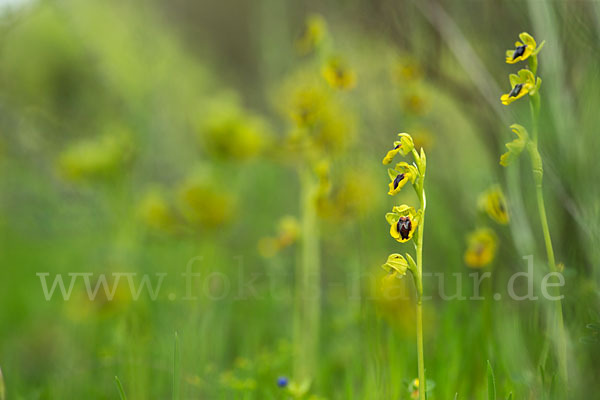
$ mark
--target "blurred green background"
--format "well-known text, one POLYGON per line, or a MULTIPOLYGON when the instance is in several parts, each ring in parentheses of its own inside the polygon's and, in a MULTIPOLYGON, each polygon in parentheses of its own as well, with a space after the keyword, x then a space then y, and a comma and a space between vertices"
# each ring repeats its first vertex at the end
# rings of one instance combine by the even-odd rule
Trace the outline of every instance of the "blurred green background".
MULTIPOLYGON (((513 123, 530 124, 526 98, 505 108, 499 97, 510 89, 508 75, 518 68, 504 63, 504 53, 524 30, 546 44, 539 57, 542 86, 540 145, 545 167, 545 194, 557 260, 564 265, 563 307, 568 334, 569 398, 593 398, 600 389, 600 311, 598 281, 600 274, 600 131, 600 3, 593 1, 303 1, 104 1, 50 0, 0 3, 0 363, 7 399, 118 399, 114 376, 118 376, 129 399, 286 399, 295 394, 276 385, 278 376, 293 378, 296 269, 307 243, 316 243, 320 266, 319 328, 310 327, 317 351, 306 399, 409 399, 416 370, 413 287, 410 279, 387 281, 380 266, 391 252, 411 249, 392 240, 384 215, 395 202, 387 193, 388 175, 380 162, 399 132, 409 132, 428 155, 428 214, 424 248, 424 270, 443 274, 444 291, 472 295, 471 272, 463 260, 469 232, 487 226, 495 232, 498 248, 493 261, 481 271, 493 272, 485 293, 505 293, 510 275, 527 268, 522 256, 534 254, 536 270, 545 271, 545 255, 527 157, 505 169, 498 162, 513 123), (47 301, 38 274, 46 272, 49 286, 62 273, 68 290, 71 273, 87 273, 94 288, 101 274, 132 273, 137 286, 145 273, 154 287, 162 281, 155 300, 144 289, 136 300, 122 278, 111 300, 101 288, 91 301, 80 275, 67 301, 57 291, 47 301), (478 205, 479 194, 498 183, 507 196, 510 224, 496 224, 478 205), (317 186, 316 226, 307 225, 303 204, 306 170, 317 186), (307 145, 300 124, 310 118, 317 120, 314 143, 307 145), (201 275, 188 281, 182 275, 188 266, 201 275), (333 60, 347 68, 338 72, 333 60)), ((431 399, 479 399, 487 396, 486 359, 493 365, 499 398, 530 399, 558 398, 555 357, 539 368, 549 305, 541 301, 444 301, 435 278, 425 282, 425 358, 431 399)), ((400 200, 415 204, 415 195, 404 189, 400 200)))

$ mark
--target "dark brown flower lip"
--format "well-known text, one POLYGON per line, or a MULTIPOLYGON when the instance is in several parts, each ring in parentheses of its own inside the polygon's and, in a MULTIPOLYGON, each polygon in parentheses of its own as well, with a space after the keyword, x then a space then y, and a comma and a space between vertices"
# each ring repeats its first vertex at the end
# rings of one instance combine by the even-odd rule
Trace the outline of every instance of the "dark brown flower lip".
POLYGON ((518 96, 518 95, 522 89, 523 85, 522 83, 518 83, 520 84, 516 84, 511 91, 508 97, 514 97, 518 96))
POLYGON ((517 60, 515 59, 523 55, 527 46, 525 43, 524 45, 520 46, 517 47, 514 52, 512 58, 512 60, 517 60))
POLYGON ((402 239, 407 240, 409 237, 410 232, 412 227, 412 223, 410 219, 410 217, 400 217, 397 223, 397 229, 402 239))
POLYGON ((397 189, 398 186, 401 181, 405 178, 405 174, 403 173, 401 173, 397 175, 393 182, 393 185, 394 189, 397 189))

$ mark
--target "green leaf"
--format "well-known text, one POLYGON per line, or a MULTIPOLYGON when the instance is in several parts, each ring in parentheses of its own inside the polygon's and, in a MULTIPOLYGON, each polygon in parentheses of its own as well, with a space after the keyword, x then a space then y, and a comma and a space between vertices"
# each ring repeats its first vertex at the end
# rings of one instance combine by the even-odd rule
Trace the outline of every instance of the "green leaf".
POLYGON ((535 55, 537 55, 541 50, 545 44, 546 43, 545 40, 543 41, 538 45, 533 53, 535 55))
POLYGON ((506 399, 507 400, 512 400, 513 394, 512 396, 512 392, 510 393, 509 394, 506 399))
POLYGON ((488 396, 488 400, 496 400, 496 393, 495 380, 493 370, 490 362, 488 359, 487 364, 487 374, 488 396))
POLYGON ((408 262, 408 267, 414 275, 415 274, 417 273, 417 266, 414 260, 410 254, 408 253, 406 253, 406 259, 408 262))
POLYGON ((419 171, 420 172, 422 176, 424 176, 426 171, 426 156, 423 148, 421 148, 420 151, 420 158, 418 163, 419 171))
POLYGON ((127 398, 126 396, 122 385, 121 382, 117 376, 115 376, 115 380, 120 397, 121 400, 127 400, 127 398))

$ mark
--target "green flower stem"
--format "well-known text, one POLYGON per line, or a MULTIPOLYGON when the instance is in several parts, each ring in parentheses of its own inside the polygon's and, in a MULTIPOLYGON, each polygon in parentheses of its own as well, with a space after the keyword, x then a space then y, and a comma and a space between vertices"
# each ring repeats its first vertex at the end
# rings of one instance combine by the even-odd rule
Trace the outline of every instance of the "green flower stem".
POLYGON ((537 56, 538 55, 534 54, 529 58, 529 64, 531 72, 535 75, 537 74, 537 67, 538 65, 537 56))
POLYGON ((422 303, 420 297, 417 304, 417 339, 418 361, 419 392, 419 400, 425 400, 426 388, 423 351, 423 335, 422 312, 422 303))
POLYGON ((320 314, 320 248, 317 215, 315 200, 316 185, 312 173, 307 167, 300 171, 301 195, 301 235, 299 260, 296 272, 296 299, 294 313, 294 378, 298 384, 310 381, 316 367, 318 345, 320 314))
MULTIPOLYGON (((423 293, 422 272, 423 256, 422 258, 423 239, 426 205, 426 199, 424 187, 424 177, 422 172, 418 179, 417 189, 421 205, 422 212, 418 227, 416 250, 417 275, 415 281, 417 292, 417 341, 418 363, 419 393, 419 400, 426 400, 426 385, 424 359, 423 340, 422 301, 423 293)), ((419 161, 419 157, 417 152, 413 148, 413 155, 417 164, 419 161)))
MULTIPOLYGON (((539 93, 530 96, 530 101, 533 129, 531 142, 527 145, 532 161, 532 171, 536 184, 536 193, 539 216, 542 227, 547 256, 548 264, 550 272, 557 272, 554 252, 547 218, 543 193, 543 164, 538 148, 538 120, 540 104, 540 100, 539 93)), ((554 329, 557 329, 558 342, 557 343, 558 360, 560 373, 566 383, 568 379, 566 335, 564 325, 561 300, 555 300, 555 320, 554 329)), ((557 286, 555 289, 555 296, 560 296, 560 290, 557 286)), ((531 64, 537 67, 537 60, 531 64)))

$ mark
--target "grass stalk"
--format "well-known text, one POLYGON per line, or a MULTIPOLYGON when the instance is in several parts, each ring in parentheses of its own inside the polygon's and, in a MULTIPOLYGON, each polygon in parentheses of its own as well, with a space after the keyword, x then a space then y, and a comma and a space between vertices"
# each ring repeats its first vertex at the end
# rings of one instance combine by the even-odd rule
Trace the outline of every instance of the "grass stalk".
POLYGON ((5 386, 1 368, 0 369, 0 400, 5 400, 5 386))
POLYGON ((121 400, 127 400, 127 397, 124 391, 123 386, 118 376, 115 376, 115 381, 120 397, 121 400))

